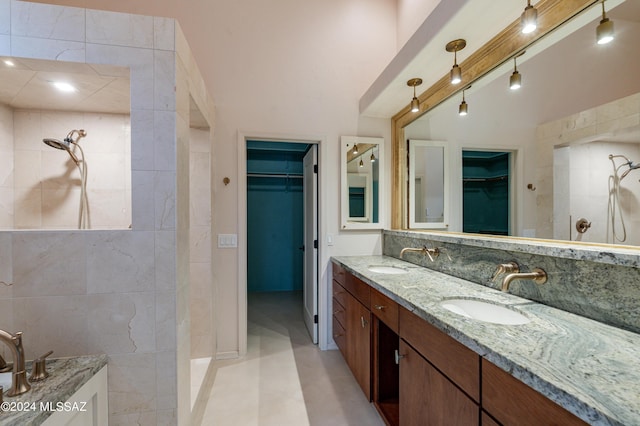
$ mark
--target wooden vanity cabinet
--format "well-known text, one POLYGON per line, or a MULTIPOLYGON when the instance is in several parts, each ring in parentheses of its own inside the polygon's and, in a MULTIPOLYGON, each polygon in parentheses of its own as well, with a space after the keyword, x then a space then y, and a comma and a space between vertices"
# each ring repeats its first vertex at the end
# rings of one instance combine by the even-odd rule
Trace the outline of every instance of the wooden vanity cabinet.
POLYGON ((533 426, 557 425, 561 426, 588 425, 585 422, 503 370, 485 359, 482 359, 482 408, 499 422, 504 425, 533 426))
POLYGON ((398 304, 372 287, 371 292, 371 307, 373 329, 372 358, 373 376, 372 381, 373 393, 372 397, 374 405, 388 426, 396 426, 400 424, 399 413, 399 367, 396 361, 396 353, 399 349, 398 322, 398 304))
POLYGON ((400 306, 399 313, 400 347, 400 358, 399 396, 401 425, 480 425, 480 356, 407 310, 400 306))
POLYGON ((333 334, 334 340, 341 351, 354 376, 368 399, 371 400, 371 314, 369 309, 370 295, 370 286, 334 263, 333 268, 333 334))

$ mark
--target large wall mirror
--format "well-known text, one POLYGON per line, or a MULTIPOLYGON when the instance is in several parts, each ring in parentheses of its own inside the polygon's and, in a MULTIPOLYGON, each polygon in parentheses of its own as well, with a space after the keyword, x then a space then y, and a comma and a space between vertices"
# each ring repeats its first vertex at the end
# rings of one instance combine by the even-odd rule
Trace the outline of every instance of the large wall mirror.
POLYGON ((130 70, 126 67, 11 57, 0 57, 0 229, 128 229, 131 224, 131 137, 130 114, 130 70))
POLYGON ((383 154, 383 138, 342 136, 341 141, 341 193, 342 229, 346 230, 353 229, 382 229, 383 204, 381 200, 381 184, 383 180, 383 169, 380 164, 383 154))
MULTIPOLYGON (((607 17, 614 22, 616 38, 608 44, 596 44, 596 28, 602 18, 601 3, 597 2, 533 44, 524 44, 509 57, 492 67, 490 72, 443 100, 420 116, 402 111, 394 146, 395 151, 407 139, 440 140, 445 142, 452 157, 449 181, 451 202, 449 230, 514 236, 629 245, 640 245, 640 80, 640 56, 637 52, 640 41, 640 1, 607 0, 607 17), (489 206, 502 209, 497 213, 491 211, 490 216, 503 218, 499 226, 482 222, 489 206), (519 90, 510 90, 510 78, 516 66, 523 83, 519 90), (486 208, 465 209, 465 204, 478 202, 479 197, 487 198, 486 208), (469 113, 465 116, 458 115, 463 89, 469 113), (472 165, 471 156, 476 164, 485 163, 484 170, 472 165), (467 200, 465 192, 476 194, 467 200), (488 162, 493 157, 501 163, 488 162)), ((414 228, 410 218, 417 195, 414 188, 403 190, 403 184, 394 183, 394 200, 400 200, 404 210, 401 221, 395 220, 398 214, 394 211, 394 228, 414 228)), ((411 181, 410 172, 402 163, 402 152, 396 158, 394 176, 411 181)))

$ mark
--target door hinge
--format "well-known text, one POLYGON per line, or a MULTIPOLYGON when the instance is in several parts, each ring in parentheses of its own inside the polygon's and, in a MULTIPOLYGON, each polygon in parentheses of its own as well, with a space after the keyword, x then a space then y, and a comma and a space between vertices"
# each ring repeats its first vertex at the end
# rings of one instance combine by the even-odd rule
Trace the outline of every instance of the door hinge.
POLYGON ((314 248, 317 249, 318 247, 318 240, 314 240, 314 248))
POLYGON ((318 171, 318 165, 316 164, 314 164, 314 173, 316 173, 317 175, 318 171))
POLYGON ((318 322, 318 315, 316 315, 318 314, 314 315, 314 324, 317 324, 318 322))

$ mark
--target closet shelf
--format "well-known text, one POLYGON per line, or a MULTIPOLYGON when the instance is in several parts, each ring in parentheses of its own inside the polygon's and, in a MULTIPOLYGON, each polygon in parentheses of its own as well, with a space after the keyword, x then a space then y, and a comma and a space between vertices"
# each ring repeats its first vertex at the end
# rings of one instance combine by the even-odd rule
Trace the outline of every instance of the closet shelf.
POLYGON ((280 174, 260 173, 247 173, 247 177, 273 178, 287 178, 300 179, 304 177, 302 174, 280 174))

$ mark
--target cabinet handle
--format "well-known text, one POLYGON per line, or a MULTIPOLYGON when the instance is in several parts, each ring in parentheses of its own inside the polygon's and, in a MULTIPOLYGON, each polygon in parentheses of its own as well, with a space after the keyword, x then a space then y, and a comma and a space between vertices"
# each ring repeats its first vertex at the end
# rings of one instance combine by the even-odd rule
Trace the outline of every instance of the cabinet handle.
POLYGON ((399 364, 400 360, 401 359, 405 357, 405 355, 400 355, 398 350, 395 350, 394 353, 395 364, 399 364))
POLYGON ((336 334, 338 335, 333 335, 334 339, 337 338, 341 337, 344 335, 342 334, 336 334))
POLYGON ((382 310, 381 311, 385 309, 385 306, 383 305, 376 305, 378 304, 374 305, 374 309, 378 310, 382 310))
POLYGON ((334 310, 334 315, 338 314, 339 313, 343 312, 343 310, 336 310, 335 312, 334 310))
POLYGON ((361 316, 361 322, 362 328, 366 328, 366 326, 368 323, 368 321, 363 318, 365 317, 361 316))

